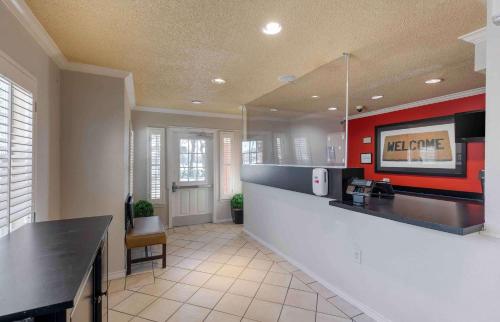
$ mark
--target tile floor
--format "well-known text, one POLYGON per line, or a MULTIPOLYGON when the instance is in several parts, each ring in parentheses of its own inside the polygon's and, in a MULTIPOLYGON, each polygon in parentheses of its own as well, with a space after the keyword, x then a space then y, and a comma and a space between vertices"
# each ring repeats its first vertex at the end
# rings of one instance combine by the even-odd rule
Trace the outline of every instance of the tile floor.
MULTIPOLYGON (((374 321, 358 309, 330 291, 303 272, 244 233, 241 226, 229 224, 205 224, 175 228, 168 231, 167 258, 167 268, 162 270, 160 261, 138 264, 134 264, 131 275, 125 278, 110 281, 108 302, 109 308, 108 321, 113 322, 129 321, 134 322, 208 321, 212 322, 253 321, 271 322, 275 321, 290 322, 367 322, 374 321)), ((152 252, 159 253, 160 248, 153 248, 152 252)), ((136 249, 134 253, 144 252, 144 249, 136 249)))

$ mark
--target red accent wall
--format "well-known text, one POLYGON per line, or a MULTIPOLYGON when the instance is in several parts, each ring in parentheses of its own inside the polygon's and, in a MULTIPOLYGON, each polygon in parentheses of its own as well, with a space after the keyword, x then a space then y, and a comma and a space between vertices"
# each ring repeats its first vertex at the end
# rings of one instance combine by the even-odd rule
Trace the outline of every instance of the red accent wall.
POLYGON ((467 143, 467 176, 464 178, 442 177, 415 175, 408 175, 384 173, 376 173, 374 170, 375 153, 375 127, 381 125, 411 121, 435 117, 451 115, 460 112, 485 109, 485 94, 474 96, 398 111, 361 118, 349 121, 349 158, 348 162, 349 167, 361 167, 365 168, 365 178, 380 180, 389 177, 393 185, 395 185, 461 191, 482 193, 479 177, 479 171, 484 168, 484 162, 485 156, 484 147, 484 143, 467 143), (360 153, 372 153, 372 158, 373 164, 368 165, 360 163, 360 153), (363 144, 362 139, 368 136, 372 137, 372 143, 368 144, 363 144))

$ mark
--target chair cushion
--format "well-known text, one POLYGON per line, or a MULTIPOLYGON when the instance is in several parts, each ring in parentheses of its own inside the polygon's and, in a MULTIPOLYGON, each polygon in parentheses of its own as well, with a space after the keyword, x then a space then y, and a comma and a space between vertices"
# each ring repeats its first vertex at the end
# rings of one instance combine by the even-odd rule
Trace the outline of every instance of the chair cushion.
POLYGON ((150 217, 142 217, 134 219, 134 224, 133 228, 130 228, 126 235, 126 247, 130 249, 131 248, 142 247, 151 245, 162 244, 166 244, 166 239, 165 228, 158 216, 152 216, 150 217))

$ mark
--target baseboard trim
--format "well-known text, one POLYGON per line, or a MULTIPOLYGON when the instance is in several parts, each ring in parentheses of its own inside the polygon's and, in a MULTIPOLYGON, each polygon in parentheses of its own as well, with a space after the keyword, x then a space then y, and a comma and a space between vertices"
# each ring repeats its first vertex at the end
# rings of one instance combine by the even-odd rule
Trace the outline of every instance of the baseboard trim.
POLYGON ((109 272, 108 275, 108 279, 111 280, 122 278, 126 276, 126 270, 124 269, 122 270, 113 272, 109 272))
POLYGON ((492 238, 500 239, 500 232, 496 231, 493 231, 489 229, 488 228, 486 225, 486 229, 482 231, 479 232, 480 235, 492 238))
POLYGON ((351 296, 346 292, 339 288, 327 282, 322 278, 307 268, 302 264, 285 254, 275 247, 262 239, 251 232, 244 228, 243 231, 262 244, 273 251, 304 272, 313 278, 334 293, 338 295, 360 309, 362 311, 373 319, 379 322, 391 322, 391 321, 375 310, 361 302, 351 296))
POLYGON ((215 223, 220 223, 231 222, 232 220, 232 218, 228 218, 224 219, 216 220, 215 223))

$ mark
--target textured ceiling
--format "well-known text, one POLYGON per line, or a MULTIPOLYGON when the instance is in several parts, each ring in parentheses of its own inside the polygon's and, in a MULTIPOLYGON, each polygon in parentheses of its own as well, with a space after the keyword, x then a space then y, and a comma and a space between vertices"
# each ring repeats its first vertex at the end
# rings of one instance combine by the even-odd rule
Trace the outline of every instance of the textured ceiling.
POLYGON ((215 112, 239 113, 238 105, 253 101, 251 105, 272 106, 294 109, 320 109, 329 104, 342 104, 343 63, 339 58, 343 52, 352 52, 352 82, 353 104, 365 104, 372 109, 394 105, 478 87, 484 85, 484 76, 473 72, 473 47, 456 38, 485 25, 486 8, 483 0, 288 0, 284 1, 258 0, 182 0, 177 1, 141 0, 27 0, 28 5, 62 51, 68 60, 131 71, 134 75, 137 105, 215 112), (260 32, 261 26, 272 20, 280 22, 284 29, 278 36, 266 36, 260 32), (447 81, 432 88, 422 85, 422 81, 431 76, 443 77, 447 81), (300 78, 295 84, 282 86, 277 77, 284 74, 293 74, 300 78), (228 81, 224 86, 212 85, 210 79, 220 76, 228 81), (384 99, 375 103, 366 97, 383 92, 384 99), (304 100, 315 93, 322 98, 312 104, 304 100), (204 100, 202 105, 190 104, 193 99, 204 100))

